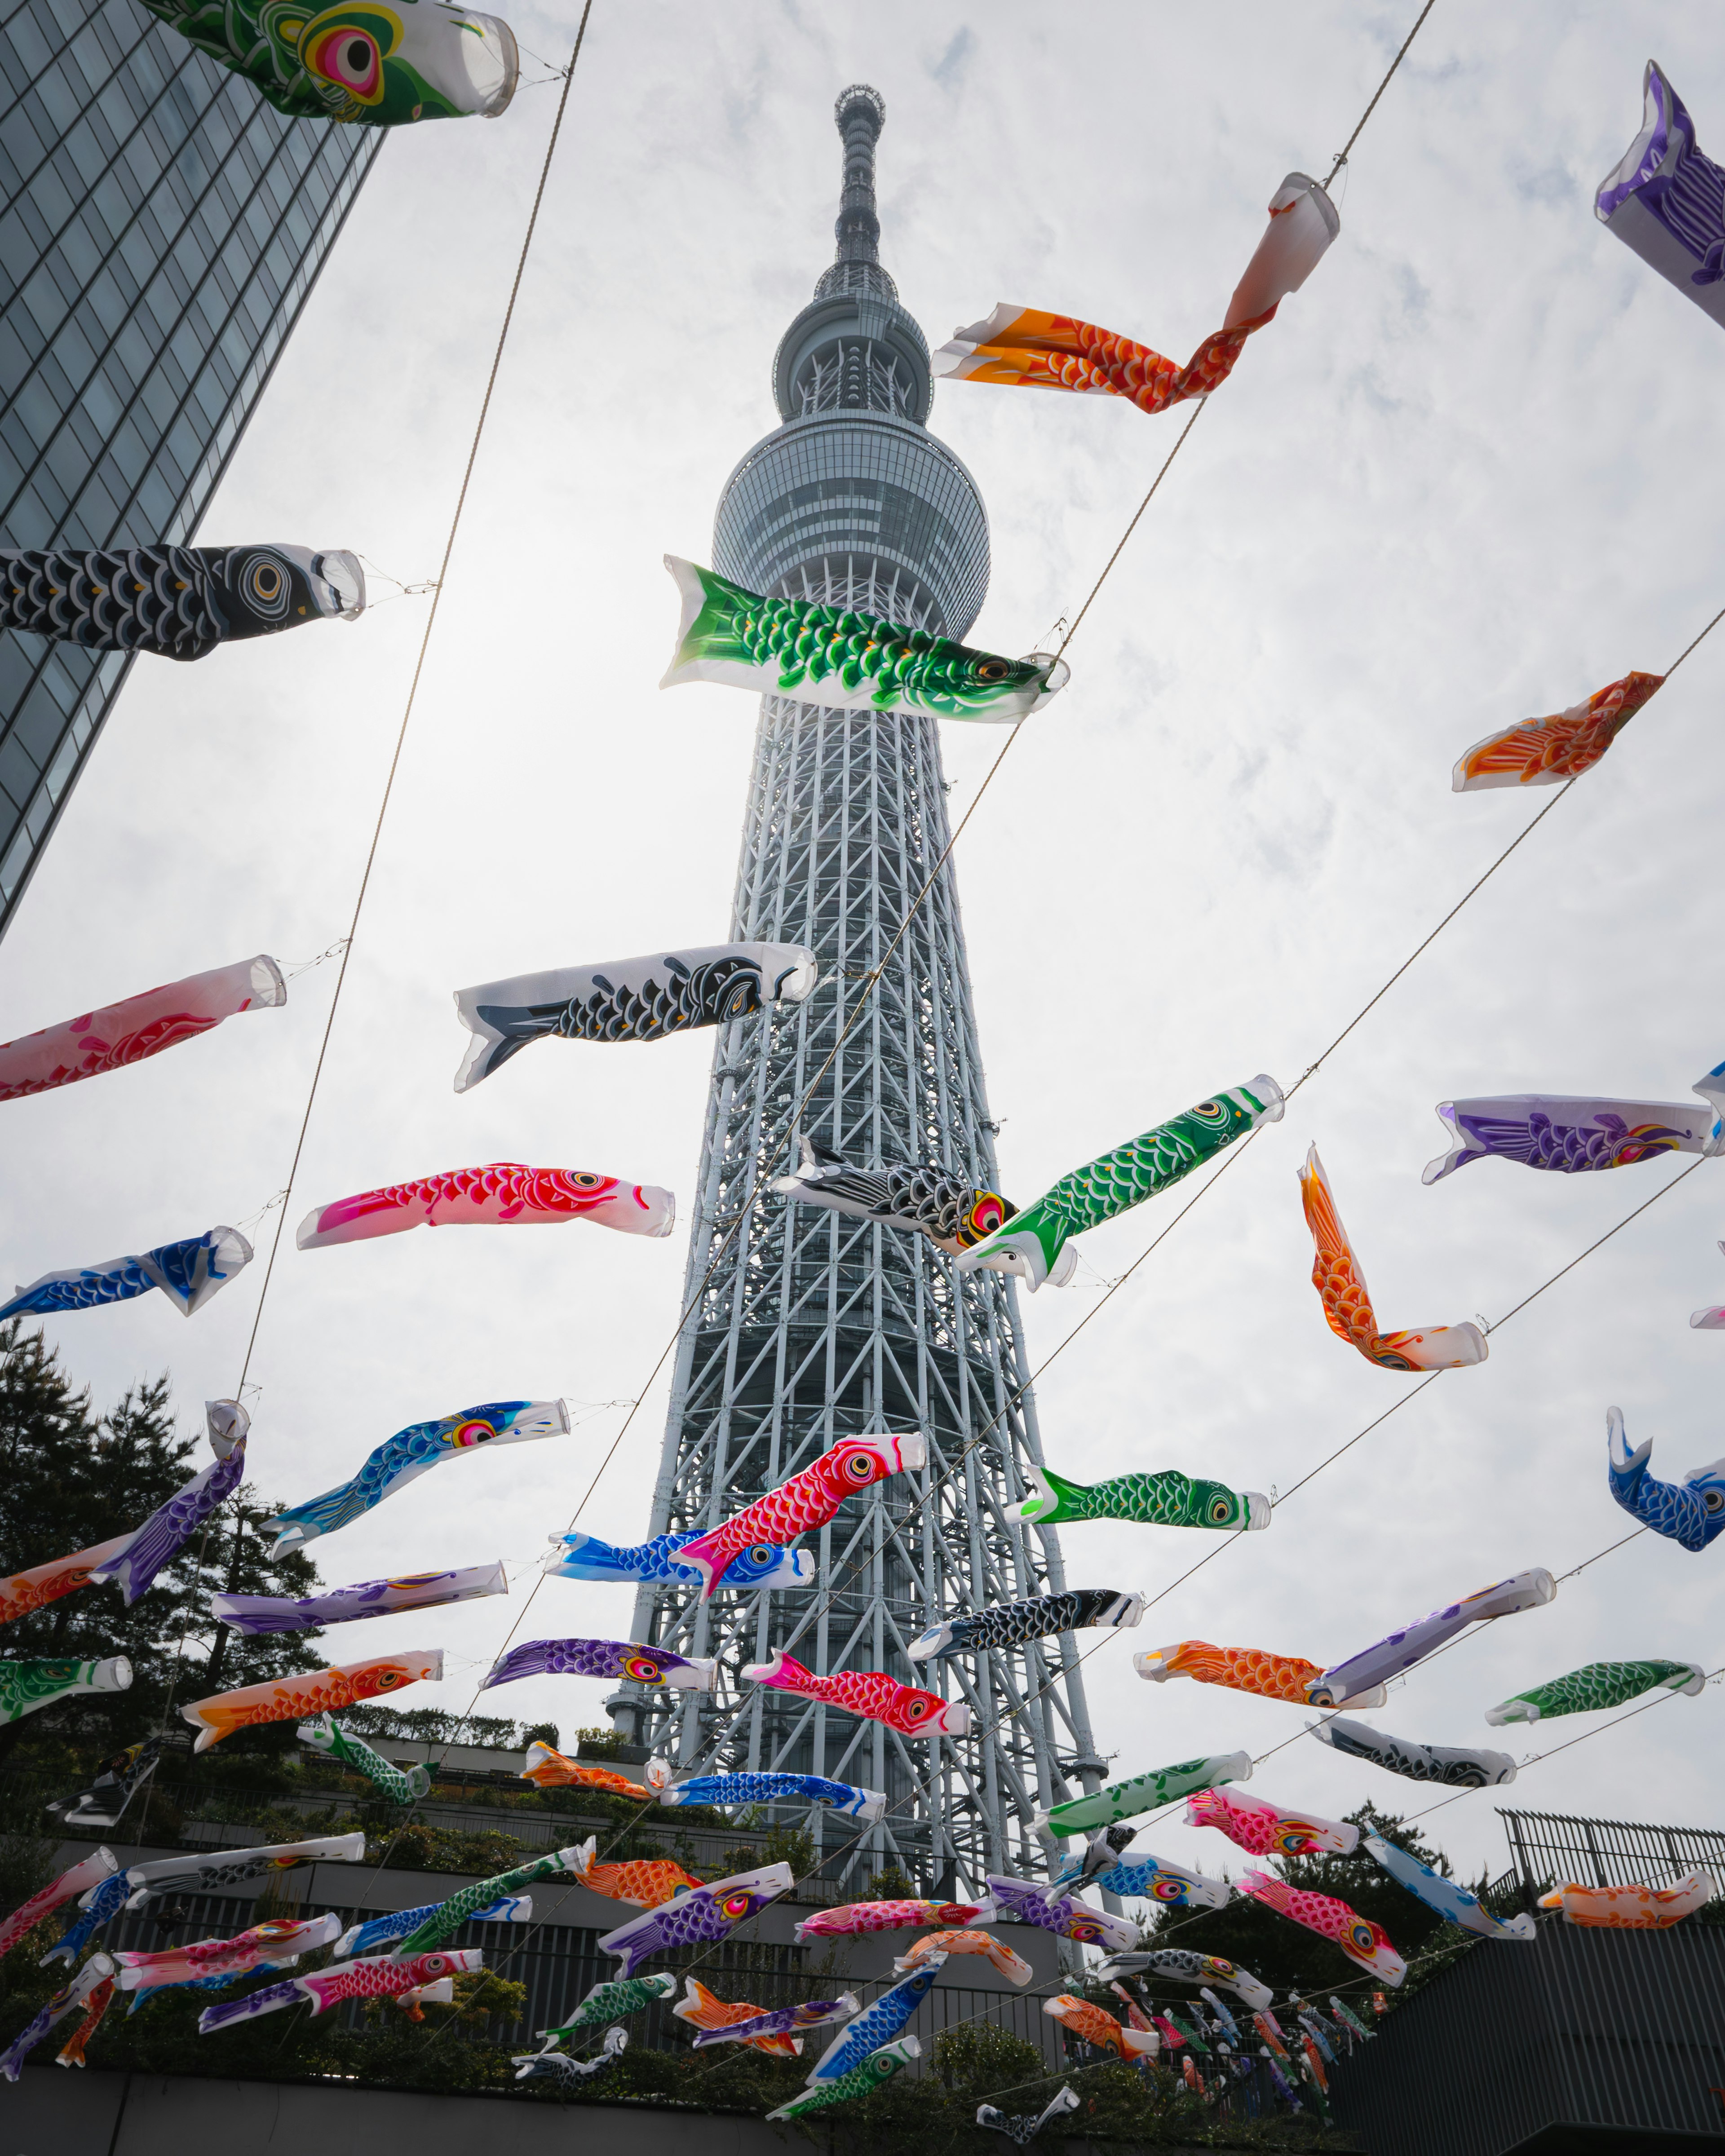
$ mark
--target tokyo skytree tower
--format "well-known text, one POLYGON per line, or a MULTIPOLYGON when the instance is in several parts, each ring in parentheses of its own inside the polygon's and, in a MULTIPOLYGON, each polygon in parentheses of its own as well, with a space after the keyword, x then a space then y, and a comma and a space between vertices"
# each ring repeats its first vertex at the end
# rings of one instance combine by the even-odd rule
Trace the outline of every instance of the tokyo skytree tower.
MULTIPOLYGON (((716 1696, 622 1690, 606 1702, 619 1726, 687 1768, 816 1773, 886 1792, 887 1817, 870 1827, 803 1805, 774 1807, 774 1819, 809 1824, 829 1876, 861 1881, 895 1861, 924 1893, 976 1887, 987 1871, 1043 1872, 1050 1845, 1031 1815, 1101 1777, 1071 1636, 912 1666, 903 1650, 927 1625, 1065 1586, 1056 1535, 1006 1519, 1041 1453, 1013 1283, 992 1271, 957 1278, 951 1259, 922 1235, 786 1200, 769 1186, 798 1162, 793 1110, 831 1055, 797 1125, 854 1168, 938 1165, 976 1187, 999 1188, 953 870, 948 862, 917 899, 950 837, 937 723, 927 716, 871 716, 771 695, 760 706, 730 936, 812 947, 821 978, 809 999, 737 1019, 718 1034, 695 1204, 682 1328, 649 1532, 710 1527, 807 1465, 847 1434, 923 1431, 929 1466, 876 1485, 803 1544, 819 1561, 814 1587, 699 1597, 681 1584, 640 1589, 631 1637, 721 1660, 716 1696), (737 1676, 781 1648, 814 1671, 875 1670, 969 1703, 968 1736, 916 1738, 737 1676)), ((961 460, 925 429, 932 392, 927 344, 880 261, 873 166, 886 106, 875 89, 854 85, 836 101, 845 162, 836 259, 778 346, 773 380, 782 424, 742 456, 716 512, 713 567, 753 590, 846 607, 962 638, 982 607, 989 568, 987 513, 961 460)))

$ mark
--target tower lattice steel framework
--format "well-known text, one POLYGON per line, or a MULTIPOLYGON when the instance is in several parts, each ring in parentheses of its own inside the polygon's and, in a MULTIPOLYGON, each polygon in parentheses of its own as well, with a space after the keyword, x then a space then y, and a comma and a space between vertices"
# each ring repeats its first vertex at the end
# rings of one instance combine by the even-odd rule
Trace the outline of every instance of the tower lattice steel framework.
MULTIPOLYGON (((815 1772, 887 1792, 888 1817, 865 1829, 820 1810, 807 1815, 829 1876, 868 1875, 894 1861, 927 1892, 977 1886, 986 1871, 1042 1871, 1050 1844, 1030 1826, 1033 1812, 1100 1777, 1071 1637, 912 1666, 903 1649, 927 1623, 1065 1586, 1056 1535, 1006 1518, 1041 1452, 1013 1283, 990 1271, 958 1279, 951 1260, 921 1235, 788 1203, 768 1187, 796 1160, 793 1111, 831 1054, 799 1123, 855 1166, 937 1163, 982 1187, 999 1188, 955 879, 949 862, 917 898, 950 838, 937 726, 929 718, 868 716, 770 696, 761 703, 731 934, 812 947, 822 978, 804 1004, 739 1019, 718 1034, 694 1211, 685 1305, 650 1532, 710 1525, 807 1465, 841 1435, 879 1430, 926 1432, 930 1464, 849 1502, 819 1537, 816 1587, 699 1599, 690 1588, 643 1587, 632 1637, 721 1660, 718 1694, 649 1694, 627 1685, 607 1703, 619 1725, 688 1767, 815 1772), (915 1739, 737 1676, 780 1647, 817 1671, 876 1669, 970 1703, 970 1736, 915 1739)), ((963 637, 981 607, 989 570, 987 513, 965 465, 925 429, 932 390, 927 345, 879 260, 873 164, 885 103, 859 85, 836 103, 845 159, 836 259, 778 347, 773 380, 783 424, 747 454, 726 484, 716 517, 715 567, 752 589, 838 604, 963 637)))

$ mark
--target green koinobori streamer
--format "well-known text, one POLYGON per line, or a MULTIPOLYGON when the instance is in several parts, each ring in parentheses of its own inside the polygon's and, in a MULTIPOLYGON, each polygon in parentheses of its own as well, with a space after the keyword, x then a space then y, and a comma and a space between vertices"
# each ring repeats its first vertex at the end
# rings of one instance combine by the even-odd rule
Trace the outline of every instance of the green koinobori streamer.
POLYGON ((1189 1476, 1178 1471, 1129 1473, 1091 1486, 1077 1484, 1042 1466, 1031 1466, 1028 1471, 1034 1491, 1017 1505, 1008 1508, 1007 1517, 1045 1525, 1099 1519, 1247 1532, 1268 1528, 1271 1520, 1271 1502, 1261 1492, 1237 1493, 1219 1481, 1189 1476))
POLYGON ((432 1784, 430 1768, 422 1763, 405 1772, 388 1762, 361 1739, 341 1728, 330 1715, 326 1714, 300 1726, 295 1732, 300 1742, 325 1753, 373 1784, 392 1802, 406 1807, 429 1794, 432 1784))
POLYGON ((660 687, 711 680, 764 694, 791 696, 822 706, 1015 724, 1045 703, 1070 678, 1064 660, 1044 653, 1014 660, 865 613, 811 602, 764 597, 675 556, 665 559, 684 597, 677 647, 660 687))
POLYGON ((129 1690, 133 1678, 132 1665, 124 1656, 84 1661, 77 1659, 0 1660, 0 1724, 16 1722, 64 1697, 82 1693, 129 1690))
POLYGON ((1705 1688, 1705 1674, 1697 1665, 1663 1660, 1592 1663, 1522 1693, 1486 1712, 1485 1721, 1497 1726, 1615 1707, 1657 1688, 1696 1697, 1705 1688))
POLYGON ((1076 1254, 1062 1262, 1068 1238, 1111 1219, 1163 1191, 1264 1122, 1280 1121, 1285 1097, 1276 1081, 1262 1074, 1247 1084, 1226 1090, 1060 1178, 1046 1194, 956 1259, 960 1274, 988 1267, 1026 1279, 1033 1292, 1050 1278, 1057 1284, 1070 1276, 1076 1254))

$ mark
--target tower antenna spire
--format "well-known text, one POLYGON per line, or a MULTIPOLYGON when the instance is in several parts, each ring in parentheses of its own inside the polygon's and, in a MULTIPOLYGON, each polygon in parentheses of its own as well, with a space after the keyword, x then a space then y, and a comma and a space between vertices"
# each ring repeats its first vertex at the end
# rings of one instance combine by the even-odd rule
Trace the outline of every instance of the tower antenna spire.
POLYGON ((847 87, 834 102, 834 120, 845 147, 839 215, 835 222, 836 262, 879 264, 880 223, 876 204, 875 178, 875 147, 886 119, 886 104, 881 94, 871 86, 858 83, 847 87))

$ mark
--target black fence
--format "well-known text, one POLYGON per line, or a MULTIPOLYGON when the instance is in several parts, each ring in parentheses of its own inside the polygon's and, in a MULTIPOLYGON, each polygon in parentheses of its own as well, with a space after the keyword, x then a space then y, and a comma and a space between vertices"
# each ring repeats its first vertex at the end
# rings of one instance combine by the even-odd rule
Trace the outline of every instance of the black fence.
POLYGON ((1525 1897, 1533 1897, 1553 1884, 1613 1886, 1637 1882, 1658 1887, 1689 1871, 1704 1868, 1725 1891, 1725 1832, 1500 1809, 1513 1857, 1513 1871, 1492 1884, 1493 1893, 1514 1880, 1525 1897))

